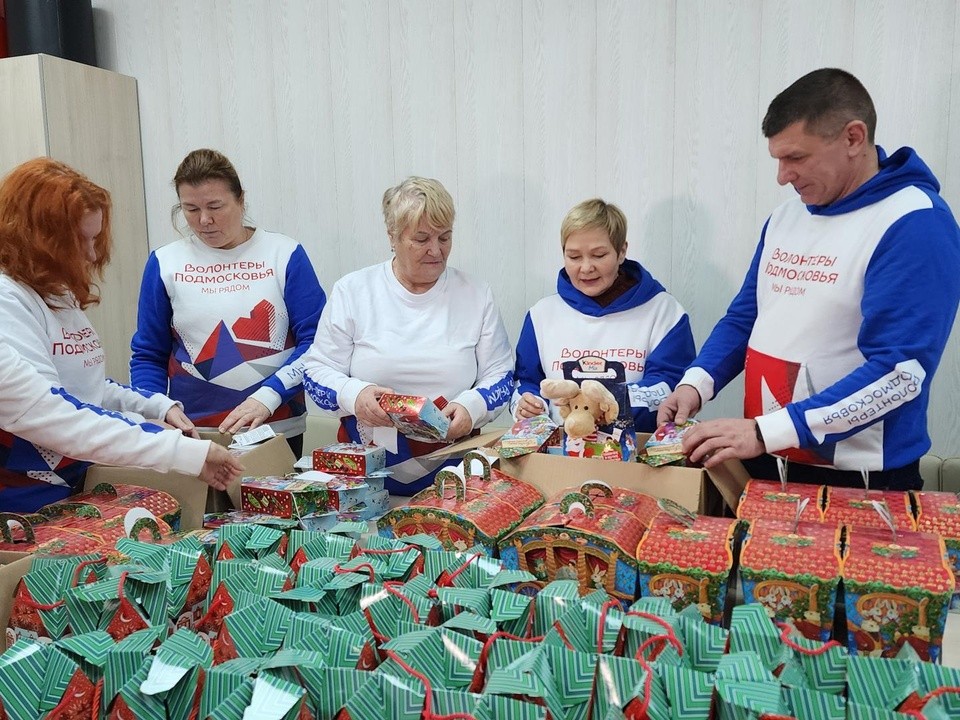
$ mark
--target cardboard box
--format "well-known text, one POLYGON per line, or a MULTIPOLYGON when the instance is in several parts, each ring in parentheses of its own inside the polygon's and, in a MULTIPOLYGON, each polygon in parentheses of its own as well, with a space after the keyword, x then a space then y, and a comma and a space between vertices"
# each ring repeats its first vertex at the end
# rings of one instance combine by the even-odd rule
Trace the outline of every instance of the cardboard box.
MULTIPOLYGON (((161 473, 144 469, 113 467, 94 465, 87 471, 84 490, 91 490, 99 483, 140 485, 168 492, 177 499, 181 507, 181 517, 180 526, 183 531, 202 527, 204 511, 219 511, 240 506, 240 485, 239 480, 227 488, 228 501, 224 494, 215 491, 195 477, 178 473, 161 473)), ((278 436, 260 444, 238 452, 246 476, 267 475, 281 475, 292 471, 296 459, 283 436, 278 436)), ((225 446, 230 443, 231 436, 218 433, 204 433, 200 436, 225 446)))
POLYGON ((735 519, 699 516, 690 527, 663 512, 653 522, 646 535, 639 543, 635 553, 639 572, 640 595, 666 598, 678 612, 689 605, 694 605, 708 622, 719 625, 722 621, 725 608, 728 583, 733 564, 733 545, 738 523, 735 519))
POLYGON ((353 443, 338 443, 321 448, 315 449, 312 454, 313 470, 320 471, 336 475, 363 476, 386 467, 386 449, 373 445, 364 445, 353 443))
POLYGON ((890 530, 846 526, 847 555, 843 563, 842 572, 848 631, 848 647, 851 653, 894 658, 903 644, 910 644, 922 660, 935 661, 939 659, 948 608, 955 586, 953 571, 948 562, 943 539, 937 534, 913 532, 898 532, 895 539, 890 530))
MULTIPOLYGON (((942 536, 955 577, 960 586, 960 500, 954 492, 930 492, 913 492, 917 513, 917 531, 922 532, 935 532, 942 536)), ((960 591, 955 590, 950 607, 951 611, 960 611, 960 591)))
POLYGON ((758 602, 763 605, 768 615, 777 621, 792 620, 800 633, 809 639, 825 642, 832 636, 833 614, 841 568, 841 530, 840 526, 801 521, 794 529, 793 520, 757 519, 751 523, 740 553, 740 574, 744 603, 758 602))
MULTIPOLYGON (((613 487, 618 487, 672 500, 699 514, 723 515, 725 505, 731 513, 737 506, 741 494, 749 479, 748 473, 739 461, 729 461, 716 468, 709 469, 668 466, 653 468, 641 463, 608 462, 540 453, 533 453, 520 457, 501 460, 499 467, 505 473, 534 486, 548 498, 566 488, 592 480, 600 480, 613 487)), ((496 430, 465 440, 431 454, 431 458, 460 457, 471 449, 493 447, 504 431, 496 430)), ((640 435, 637 442, 645 442, 646 436, 640 435)))

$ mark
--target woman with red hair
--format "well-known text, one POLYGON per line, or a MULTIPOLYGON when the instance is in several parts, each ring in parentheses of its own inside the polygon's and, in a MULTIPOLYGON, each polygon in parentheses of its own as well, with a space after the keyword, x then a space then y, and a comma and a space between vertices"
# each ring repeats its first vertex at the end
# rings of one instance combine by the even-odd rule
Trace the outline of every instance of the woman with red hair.
MULTIPOLYGON (((102 345, 84 310, 100 300, 96 284, 110 256, 110 198, 108 192, 68 166, 48 158, 36 158, 15 168, 0 184, 0 336, 54 386, 59 387, 77 403, 119 413, 139 423, 146 418, 163 418, 168 424, 188 432, 194 429, 178 404, 161 394, 144 393, 106 379, 102 345)), ((27 512, 67 496, 80 485, 88 464, 68 458, 16 435, 0 431, 0 510, 27 512)), ((146 426, 145 435, 159 428, 146 426)))

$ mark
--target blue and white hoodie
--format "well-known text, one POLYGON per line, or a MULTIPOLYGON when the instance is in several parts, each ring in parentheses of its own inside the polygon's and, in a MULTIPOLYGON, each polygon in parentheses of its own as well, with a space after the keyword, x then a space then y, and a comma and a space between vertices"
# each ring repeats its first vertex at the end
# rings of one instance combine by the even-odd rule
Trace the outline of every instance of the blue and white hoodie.
POLYGON ((272 412, 267 421, 276 432, 293 436, 304 433, 306 422, 300 358, 311 344, 326 297, 303 247, 287 236, 258 229, 248 241, 232 249, 210 248, 193 235, 165 246, 150 255, 145 268, 140 293, 137 330, 132 341, 131 377, 134 387, 167 394, 183 404, 186 413, 198 427, 217 427, 231 411, 249 397, 262 403, 272 412))
POLYGON ((798 197, 785 202, 769 216, 743 286, 681 382, 695 386, 705 403, 745 368, 745 417, 756 417, 768 451, 800 462, 848 470, 886 470, 900 468, 916 460, 931 447, 926 425, 930 381, 943 353, 960 300, 960 228, 940 194, 938 180, 911 148, 902 148, 889 157, 878 146, 879 172, 848 196, 826 206, 805 206, 798 197))
MULTIPOLYGON (((521 393, 529 392, 539 397, 540 381, 545 378, 563 379, 562 363, 589 355, 623 363, 631 396, 636 430, 654 431, 658 405, 670 392, 696 354, 688 317, 681 305, 648 271, 635 261, 627 259, 620 267, 637 283, 605 308, 574 287, 565 269, 559 271, 556 294, 541 299, 530 309, 525 318, 517 345, 515 375, 518 382, 510 408, 515 411, 521 393)), ((556 422, 562 422, 556 408, 550 408, 556 422)))

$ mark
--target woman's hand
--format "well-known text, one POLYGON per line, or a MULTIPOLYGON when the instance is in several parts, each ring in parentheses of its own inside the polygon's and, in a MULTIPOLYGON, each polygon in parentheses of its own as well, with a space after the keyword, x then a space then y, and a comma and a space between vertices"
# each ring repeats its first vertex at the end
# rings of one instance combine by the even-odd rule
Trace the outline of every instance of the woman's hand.
POLYGON ((216 443, 211 442, 204 464, 199 475, 200 480, 217 490, 225 490, 230 483, 241 477, 244 468, 239 462, 227 449, 216 443))
POLYGON ((473 421, 469 413, 465 407, 458 403, 450 403, 443 409, 443 414, 450 419, 450 425, 446 437, 447 440, 456 440, 469 434, 473 429, 473 421))
POLYGON ((379 405, 379 398, 384 394, 394 393, 392 389, 375 385, 369 385, 359 393, 355 402, 355 415, 358 420, 368 427, 389 427, 393 425, 391 419, 379 405))
POLYGON ((181 431, 185 435, 195 438, 200 438, 193 423, 178 405, 173 405, 168 411, 164 418, 165 425, 181 431))
POLYGON ((517 406, 517 415, 519 419, 529 418, 546 413, 546 407, 541 399, 529 392, 526 392, 522 394, 517 406))
POLYGON ((219 432, 224 433, 237 434, 242 428, 247 427, 252 430, 264 423, 271 413, 269 409, 262 403, 252 398, 248 398, 230 413, 219 426, 219 432))

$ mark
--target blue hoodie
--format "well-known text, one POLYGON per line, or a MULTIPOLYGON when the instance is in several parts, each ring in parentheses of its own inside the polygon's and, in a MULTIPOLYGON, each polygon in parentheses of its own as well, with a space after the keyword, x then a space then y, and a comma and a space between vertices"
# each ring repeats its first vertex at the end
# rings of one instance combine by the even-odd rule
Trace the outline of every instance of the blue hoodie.
MULTIPOLYGON (((565 270, 559 271, 556 294, 544 298, 534 305, 526 315, 517 345, 515 375, 518 383, 511 406, 514 411, 520 395, 529 392, 539 397, 540 381, 545 378, 563 379, 562 363, 588 355, 595 355, 623 363, 634 400, 632 404, 636 429, 642 431, 655 430, 656 411, 660 401, 670 393, 683 371, 695 355, 695 347, 688 317, 681 306, 648 271, 635 261, 626 259, 620 268, 637 282, 606 308, 576 289, 565 270)), ((559 421, 559 413, 552 408, 554 419, 559 421)))
POLYGON ((767 221, 744 284, 682 381, 697 387, 705 403, 745 368, 745 417, 757 417, 768 451, 805 463, 825 465, 844 470, 890 470, 913 463, 931 447, 925 424, 930 381, 939 364, 960 300, 960 228, 939 193, 939 182, 911 148, 902 148, 889 157, 878 146, 879 172, 848 196, 826 206, 806 206, 796 197, 777 208, 767 221))

